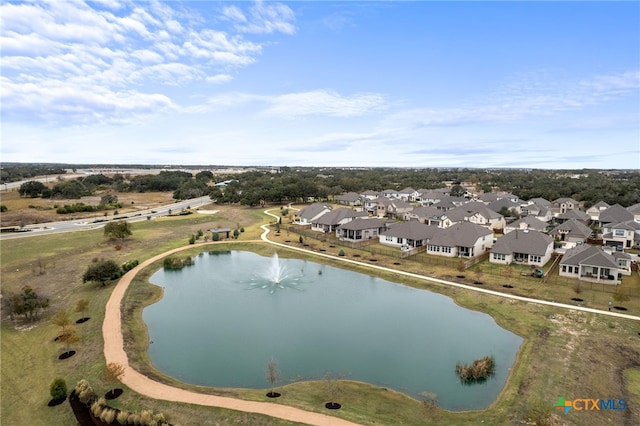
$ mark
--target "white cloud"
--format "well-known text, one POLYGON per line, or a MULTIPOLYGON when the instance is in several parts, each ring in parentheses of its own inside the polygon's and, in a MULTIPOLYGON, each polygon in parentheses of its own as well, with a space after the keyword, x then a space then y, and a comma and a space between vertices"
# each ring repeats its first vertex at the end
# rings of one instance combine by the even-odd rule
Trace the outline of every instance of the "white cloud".
POLYGON ((266 3, 261 0, 257 0, 249 10, 249 17, 236 6, 228 6, 223 9, 223 17, 228 20, 234 23, 236 29, 241 32, 250 33, 270 33, 279 32, 287 34, 294 34, 296 30, 294 23, 295 19, 295 13, 287 6, 281 3, 266 3))
MULTIPOLYGON (((7 3, 0 4, 0 38, 4 80, 8 86, 2 90, 1 105, 3 116, 30 121, 56 121, 63 125, 88 122, 96 118, 105 121, 119 121, 126 115, 133 117, 150 114, 155 106, 160 111, 169 106, 176 107, 176 101, 169 99, 169 90, 162 87, 198 83, 224 84, 232 80, 230 71, 252 64, 262 52, 262 44, 254 42, 239 34, 232 34, 213 27, 210 22, 180 5, 153 1, 138 4, 106 0, 91 3, 76 0, 13 4, 7 3), (93 100, 81 103, 76 95, 82 93, 93 100), (144 102, 133 102, 129 93, 140 97, 144 102), (44 111, 44 104, 58 112, 44 111), (14 94, 24 95, 27 99, 23 100, 14 94), (63 96, 65 90, 70 96, 63 96), (137 107, 141 114, 134 112, 137 107)), ((251 25, 277 26, 294 18, 292 11, 285 6, 257 3, 250 8, 251 25)), ((236 22, 241 15, 229 12, 236 22)))
POLYGON ((310 115, 321 115, 339 117, 348 117, 359 116, 364 114, 382 109, 386 101, 382 95, 369 93, 357 94, 350 96, 344 96, 334 91, 320 90, 313 91, 287 94, 274 97, 270 101, 270 106, 263 112, 268 115, 274 115, 288 118, 292 118, 310 115))

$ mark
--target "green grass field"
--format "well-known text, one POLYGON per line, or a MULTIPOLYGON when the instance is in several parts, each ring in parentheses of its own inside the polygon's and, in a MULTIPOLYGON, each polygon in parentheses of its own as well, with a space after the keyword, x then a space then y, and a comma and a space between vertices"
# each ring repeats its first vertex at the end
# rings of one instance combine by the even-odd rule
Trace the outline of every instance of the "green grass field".
MULTIPOLYGON (((329 413, 363 424, 376 425, 471 424, 511 425, 548 415, 552 424, 584 425, 597 424, 632 424, 639 415, 638 370, 640 363, 640 322, 514 301, 405 278, 402 283, 449 295, 461 306, 490 313, 500 325, 523 336, 525 340, 508 382, 499 399, 487 410, 461 413, 448 412, 388 390, 352 381, 342 383, 340 397, 343 409, 329 413), (623 411, 569 412, 566 416, 552 407, 560 396, 567 398, 625 398, 630 408, 623 411)), ((268 220, 259 209, 216 207, 220 212, 214 215, 195 215, 136 223, 132 234, 119 251, 96 230, 2 241, 2 292, 15 291, 28 285, 51 298, 51 306, 37 323, 12 322, 3 317, 1 340, 1 425, 76 425, 68 404, 48 408, 50 382, 56 377, 63 377, 71 389, 80 378, 87 378, 100 395, 115 386, 103 380, 104 363, 101 331, 105 303, 113 287, 81 282, 82 273, 94 258, 113 259, 120 263, 133 259, 142 260, 175 247, 186 245, 190 235, 200 229, 243 226, 240 242, 259 238, 261 224, 268 220), (76 355, 62 362, 56 358, 65 348, 54 340, 60 330, 48 321, 57 310, 72 310, 80 298, 90 299, 89 322, 75 325, 82 340, 75 344, 76 355)), ((145 281, 152 269, 147 269, 138 276, 126 298, 126 346, 133 366, 157 380, 208 393, 231 395, 252 400, 267 401, 262 390, 212 389, 182 384, 154 370, 146 356, 146 330, 139 314, 141 308, 159 296, 159 289, 145 281)), ((127 389, 112 405, 132 411, 148 408, 165 413, 171 422, 184 425, 269 424, 291 424, 266 417, 219 409, 152 400, 127 389)), ((283 396, 274 402, 326 413, 322 404, 326 397, 325 382, 301 382, 279 387, 283 396)), ((565 302, 576 295, 571 286, 541 284, 531 279, 513 277, 514 289, 530 297, 543 297, 565 302)), ((439 276, 455 276, 458 272, 439 266, 425 266, 424 262, 403 259, 401 269, 439 276)), ((580 294, 587 306, 606 306, 608 294, 584 288, 580 294)), ((502 288, 496 273, 482 268, 485 287, 502 288)), ((245 243, 234 247, 270 252, 274 249, 262 243, 245 243)), ((632 314, 638 314, 638 297, 624 303, 632 314)), ((378 257, 376 264, 391 265, 397 260, 378 257)), ((308 253, 309 260, 328 262, 344 268, 338 261, 321 260, 308 253)), ((394 273, 378 273, 385 279, 394 280, 394 273)), ((475 279, 471 268, 466 274, 475 279)), ((72 313, 72 318, 80 317, 80 313, 72 313)))

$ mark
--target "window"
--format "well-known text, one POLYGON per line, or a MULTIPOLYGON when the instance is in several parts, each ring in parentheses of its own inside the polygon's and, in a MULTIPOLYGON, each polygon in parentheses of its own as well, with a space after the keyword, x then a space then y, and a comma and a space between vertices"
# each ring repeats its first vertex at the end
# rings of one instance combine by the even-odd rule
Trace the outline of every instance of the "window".
POLYGON ((451 253, 451 247, 442 247, 442 252, 447 253, 451 253))
POLYGON ((393 237, 388 235, 386 236, 385 237, 385 241, 389 242, 393 241, 393 237))
POLYGON ((567 267, 566 265, 562 265, 562 272, 567 272, 567 267))
POLYGON ((497 253, 493 253, 493 256, 494 260, 499 260, 504 261, 506 258, 505 254, 497 253))
POLYGON ((623 237, 625 234, 624 230, 620 229, 615 229, 614 232, 614 236, 619 237, 623 237))
POLYGON ((530 255, 530 262, 535 263, 540 263, 541 261, 541 257, 539 256, 534 255, 530 255))

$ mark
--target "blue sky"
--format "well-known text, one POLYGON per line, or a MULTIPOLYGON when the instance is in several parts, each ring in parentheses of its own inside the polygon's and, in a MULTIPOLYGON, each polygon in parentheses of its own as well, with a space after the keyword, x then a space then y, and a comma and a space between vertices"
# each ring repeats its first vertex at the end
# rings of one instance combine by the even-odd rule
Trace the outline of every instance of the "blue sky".
POLYGON ((79 163, 414 167, 640 168, 640 2, 604 2, 407 2, 143 1, 57 1, 1 2, 1 161, 79 163))

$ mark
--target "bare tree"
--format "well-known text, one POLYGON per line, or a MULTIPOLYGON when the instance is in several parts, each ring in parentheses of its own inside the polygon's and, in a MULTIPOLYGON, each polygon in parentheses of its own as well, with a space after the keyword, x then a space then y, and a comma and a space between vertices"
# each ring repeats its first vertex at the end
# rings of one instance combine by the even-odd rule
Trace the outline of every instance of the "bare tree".
POLYGON ((272 359, 267 363, 267 373, 266 377, 271 386, 271 390, 267 394, 267 396, 272 398, 281 396, 280 394, 274 391, 274 387, 280 380, 280 372, 278 368, 277 362, 272 359))

